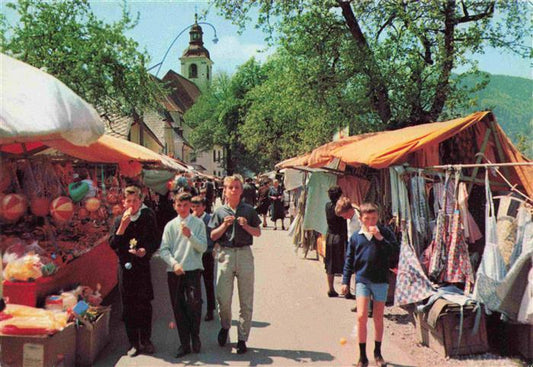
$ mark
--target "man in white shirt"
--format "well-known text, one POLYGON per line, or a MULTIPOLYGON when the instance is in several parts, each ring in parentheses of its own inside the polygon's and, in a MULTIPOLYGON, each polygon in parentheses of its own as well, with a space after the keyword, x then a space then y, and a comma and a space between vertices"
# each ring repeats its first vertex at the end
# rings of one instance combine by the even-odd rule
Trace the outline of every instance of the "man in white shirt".
POLYGON ((191 353, 191 342, 193 352, 200 353, 201 343, 199 336, 202 307, 201 284, 201 276, 203 269, 202 257, 207 248, 206 227, 202 220, 190 214, 191 206, 191 194, 187 192, 182 192, 174 198, 174 208, 178 215, 165 226, 160 249, 160 256, 167 264, 168 283, 170 296, 181 344, 177 352, 176 359, 191 353))

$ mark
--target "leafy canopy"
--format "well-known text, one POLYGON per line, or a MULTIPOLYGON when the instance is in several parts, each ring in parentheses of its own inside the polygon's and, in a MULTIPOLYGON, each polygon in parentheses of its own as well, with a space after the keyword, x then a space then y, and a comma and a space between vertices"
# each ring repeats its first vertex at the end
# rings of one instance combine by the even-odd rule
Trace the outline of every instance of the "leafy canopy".
POLYGON ((138 43, 125 35, 126 31, 135 27, 138 20, 132 18, 124 5, 121 20, 111 24, 107 24, 98 19, 91 11, 89 2, 85 0, 66 0, 47 2, 36 0, 20 0, 16 3, 6 3, 5 6, 18 14, 18 22, 10 25, 4 17, 0 25, 2 39, 1 50, 5 53, 54 75, 90 103, 102 107, 106 112, 139 113, 149 107, 157 108, 162 89, 145 69, 148 61, 147 53, 138 51, 138 43))

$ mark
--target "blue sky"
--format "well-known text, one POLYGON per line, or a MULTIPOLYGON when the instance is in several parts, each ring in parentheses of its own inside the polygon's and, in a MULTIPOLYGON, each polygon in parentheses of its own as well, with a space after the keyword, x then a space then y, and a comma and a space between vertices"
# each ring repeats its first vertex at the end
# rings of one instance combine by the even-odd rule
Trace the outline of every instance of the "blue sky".
MULTIPOLYGON (((199 1, 185 0, 127 0, 132 15, 139 13, 139 24, 127 34, 139 43, 141 49, 146 49, 151 58, 151 66, 159 63, 174 39, 181 31, 194 22, 194 15, 196 10, 200 14, 209 9, 207 18, 199 20, 209 22, 216 28, 219 41, 216 45, 212 41, 214 34, 210 26, 203 26, 205 47, 209 50, 214 66, 214 72, 226 72, 232 74, 237 67, 254 55, 259 61, 263 61, 274 51, 266 47, 265 34, 254 28, 254 23, 250 22, 243 34, 238 34, 238 28, 222 17, 217 15, 217 9, 209 8, 208 0, 199 1)), ((533 72, 529 61, 521 59, 494 49, 486 49, 484 55, 477 55, 473 57, 478 60, 480 69, 491 73, 523 77, 533 79, 533 72)), ((167 56, 158 75, 161 78, 170 68, 180 73, 180 65, 179 58, 189 42, 189 34, 186 30, 176 41, 167 56)), ((108 22, 119 20, 121 15, 121 0, 90 0, 91 8, 97 16, 108 22)), ((151 71, 156 73, 157 67, 151 71)), ((1 4, 6 0, 0 0, 1 4)))
MULTIPOLYGON (((214 66, 214 73, 221 72, 233 73, 238 66, 254 56, 261 61, 265 60, 273 51, 266 47, 265 34, 253 27, 253 23, 249 23, 246 30, 239 36, 237 26, 232 25, 230 21, 217 15, 217 9, 209 8, 209 1, 165 0, 153 1, 141 0, 129 0, 128 4, 132 14, 140 13, 139 25, 128 34, 147 50, 152 59, 152 65, 161 61, 165 53, 176 36, 185 28, 194 22, 194 14, 197 8, 199 14, 209 9, 206 21, 214 25, 219 40, 217 44, 212 44, 213 30, 208 26, 203 26, 205 47, 209 50, 214 66)), ((494 49, 486 49, 484 55, 476 55, 480 69, 495 74, 499 74, 524 77, 533 79, 532 69, 529 62, 494 49)), ((158 76, 162 76, 170 69, 180 72, 179 58, 188 44, 189 38, 188 32, 184 32, 177 40, 170 50, 158 76)), ((91 2, 91 6, 96 15, 111 22, 120 18, 120 0, 96 0, 91 2)))

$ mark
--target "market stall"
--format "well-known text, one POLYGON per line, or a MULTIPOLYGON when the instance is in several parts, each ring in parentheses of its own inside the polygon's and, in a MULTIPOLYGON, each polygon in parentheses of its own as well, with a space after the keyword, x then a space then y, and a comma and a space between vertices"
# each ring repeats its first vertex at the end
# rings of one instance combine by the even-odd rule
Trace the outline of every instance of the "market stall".
MULTIPOLYGON (((357 205, 366 200, 378 203, 385 223, 391 223, 402 243, 398 265, 394 300, 397 305, 416 305, 420 306, 417 325, 422 342, 449 355, 484 352, 488 349, 487 330, 479 307, 471 307, 477 311, 464 314, 465 325, 483 325, 483 329, 473 328, 478 334, 466 335, 456 323, 459 319, 456 305, 433 304, 443 293, 452 292, 460 293, 462 305, 483 305, 484 309, 510 320, 530 326, 524 333, 532 331, 531 280, 527 281, 527 274, 531 274, 531 260, 533 253, 533 224, 531 218, 533 206, 533 163, 519 153, 497 123, 491 112, 480 112, 458 119, 409 127, 400 130, 379 132, 351 137, 324 145, 305 155, 280 162, 276 168, 308 169, 312 167, 325 168, 337 160, 335 171, 343 173, 336 181, 357 205), (445 333, 460 330, 453 338, 459 339, 458 345, 444 345, 445 333), (453 315, 448 323, 439 323, 447 312, 453 315)), ((531 343, 521 353, 530 358, 533 347, 531 343)), ((316 201, 318 196, 326 196, 325 190, 320 190, 312 200, 316 201)), ((306 209, 304 217, 313 215, 306 209)), ((303 229, 309 229, 304 218, 303 229)), ((500 323, 494 328, 504 329, 500 323)))
MULTIPOLYGON (((16 146, 20 153, 26 154, 28 149, 39 149, 43 144, 52 139, 69 141, 76 146, 88 145, 96 141, 104 132, 104 125, 95 109, 83 100, 57 79, 31 66, 0 53, 0 81, 2 85, 0 96, 0 147, 16 146)), ((42 167, 39 173, 45 175, 25 176, 29 183, 25 188, 28 193, 24 193, 19 178, 12 174, 32 173, 32 166, 28 163, 23 170, 16 171, 11 163, 7 163, 2 158, 0 177, 2 236, 2 251, 12 244, 19 256, 18 270, 11 266, 8 272, 29 274, 38 277, 43 271, 35 266, 41 260, 36 251, 24 255, 22 242, 14 240, 15 236, 8 240, 9 234, 23 230, 28 237, 34 228, 14 225, 28 213, 30 207, 33 215, 43 217, 50 213, 61 223, 70 215, 72 208, 68 198, 60 198, 58 182, 53 182, 53 187, 44 187, 53 181, 47 171, 51 166, 42 167)), ((84 251, 79 247, 67 255, 54 239, 47 244, 53 247, 45 272, 55 273, 61 264, 74 258, 74 251, 80 254, 84 251)), ((42 230, 41 234, 51 229, 47 220, 41 220, 39 224, 42 230)), ((38 246, 33 248, 42 255, 48 250, 38 246)), ((54 283, 53 278, 49 278, 48 283, 54 283)), ((12 294, 11 290, 7 290, 6 296, 12 294)), ((33 292, 28 292, 30 298, 33 292)))

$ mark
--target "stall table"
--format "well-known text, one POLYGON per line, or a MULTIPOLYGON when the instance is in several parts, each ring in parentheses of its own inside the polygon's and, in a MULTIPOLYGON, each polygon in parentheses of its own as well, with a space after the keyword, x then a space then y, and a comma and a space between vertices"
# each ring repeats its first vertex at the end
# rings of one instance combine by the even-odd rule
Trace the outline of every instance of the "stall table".
POLYGON ((39 278, 33 282, 13 282, 5 280, 3 284, 3 295, 7 298, 9 303, 26 305, 34 307, 43 299, 48 295, 60 292, 62 290, 68 290, 77 284, 89 286, 95 290, 98 283, 101 285, 101 293, 103 298, 110 293, 113 288, 117 285, 118 280, 117 275, 118 263, 118 259, 115 253, 109 246, 107 236, 102 239, 91 250, 69 263, 62 266, 56 273, 51 276, 39 278))

